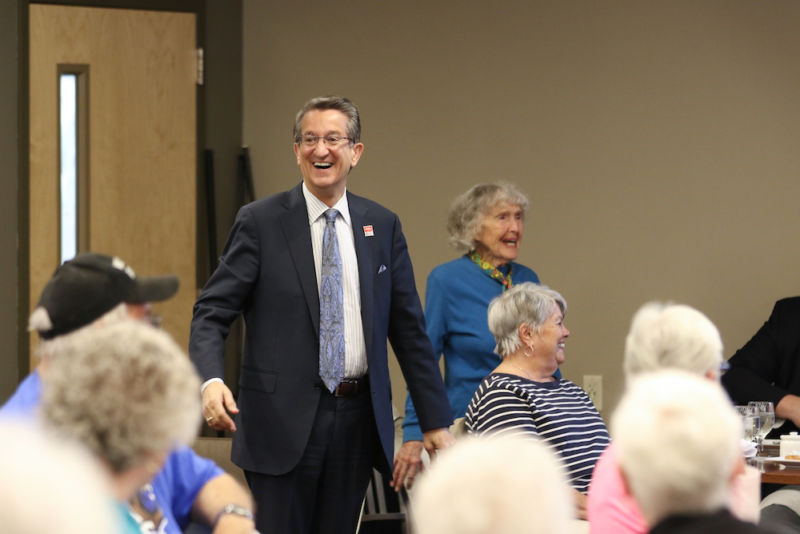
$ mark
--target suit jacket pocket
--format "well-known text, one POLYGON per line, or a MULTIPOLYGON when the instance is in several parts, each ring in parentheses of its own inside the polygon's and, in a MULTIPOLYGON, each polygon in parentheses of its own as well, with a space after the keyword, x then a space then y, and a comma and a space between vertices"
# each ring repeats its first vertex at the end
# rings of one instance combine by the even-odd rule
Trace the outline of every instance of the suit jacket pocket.
POLYGON ((250 389, 268 393, 273 393, 275 389, 277 381, 277 375, 278 374, 250 369, 243 367, 241 376, 239 382, 239 386, 244 389, 250 389))

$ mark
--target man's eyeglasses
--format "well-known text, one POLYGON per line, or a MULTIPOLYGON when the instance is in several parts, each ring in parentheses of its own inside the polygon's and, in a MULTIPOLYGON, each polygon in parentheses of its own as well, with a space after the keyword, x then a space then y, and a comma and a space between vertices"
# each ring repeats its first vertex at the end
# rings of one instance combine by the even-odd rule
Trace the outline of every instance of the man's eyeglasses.
POLYGON ((345 142, 350 142, 352 138, 336 135, 319 136, 311 135, 304 135, 295 140, 300 144, 309 148, 317 146, 320 139, 322 139, 326 147, 331 148, 337 148, 345 142))

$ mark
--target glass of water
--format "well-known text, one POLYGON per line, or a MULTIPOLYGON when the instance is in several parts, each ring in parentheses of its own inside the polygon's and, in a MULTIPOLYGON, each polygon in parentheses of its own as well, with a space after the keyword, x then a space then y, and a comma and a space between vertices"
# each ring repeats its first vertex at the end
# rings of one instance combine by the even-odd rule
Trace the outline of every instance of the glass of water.
POLYGON ((753 442, 758 442, 758 438, 760 426, 759 415, 758 409, 754 406, 748 405, 737 405, 735 407, 742 419, 744 434, 744 439, 753 442))
POLYGON ((750 401, 747 405, 755 408, 759 417, 758 442, 759 451, 763 451, 763 443, 766 436, 771 430, 775 423, 775 415, 773 403, 769 401, 750 401))

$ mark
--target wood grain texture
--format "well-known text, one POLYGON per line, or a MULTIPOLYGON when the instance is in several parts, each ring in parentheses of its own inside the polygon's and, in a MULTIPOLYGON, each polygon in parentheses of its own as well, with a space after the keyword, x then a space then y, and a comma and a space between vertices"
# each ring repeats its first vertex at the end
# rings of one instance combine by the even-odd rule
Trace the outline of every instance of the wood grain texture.
POLYGON ((87 250, 120 256, 140 275, 171 273, 180 275, 181 287, 174 299, 153 306, 164 319, 164 326, 184 348, 188 345, 188 332, 196 284, 196 151, 195 18, 194 14, 44 5, 30 5, 30 122, 31 224, 30 257, 30 296, 32 309, 58 262, 58 200, 57 69, 60 64, 88 65, 88 178, 89 241, 87 250))

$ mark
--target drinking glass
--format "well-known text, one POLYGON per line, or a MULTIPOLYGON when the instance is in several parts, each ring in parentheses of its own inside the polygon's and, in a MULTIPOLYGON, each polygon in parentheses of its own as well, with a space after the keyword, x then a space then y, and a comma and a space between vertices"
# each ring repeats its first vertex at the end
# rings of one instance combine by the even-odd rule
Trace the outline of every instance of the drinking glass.
POLYGON ((734 406, 742 418, 744 433, 744 439, 753 442, 757 442, 760 425, 759 417, 757 408, 755 406, 745 405, 734 406))
POLYGON ((759 451, 763 452, 764 442, 765 437, 772 429, 775 423, 775 415, 773 403, 769 401, 750 401, 747 406, 753 406, 757 411, 759 417, 758 442, 759 451))

